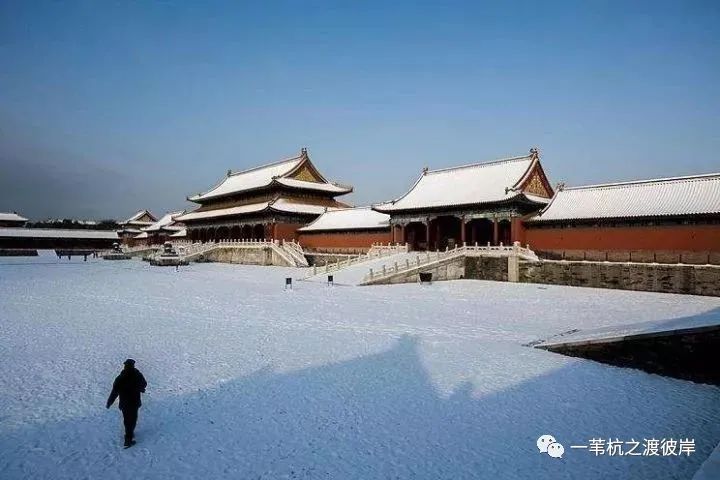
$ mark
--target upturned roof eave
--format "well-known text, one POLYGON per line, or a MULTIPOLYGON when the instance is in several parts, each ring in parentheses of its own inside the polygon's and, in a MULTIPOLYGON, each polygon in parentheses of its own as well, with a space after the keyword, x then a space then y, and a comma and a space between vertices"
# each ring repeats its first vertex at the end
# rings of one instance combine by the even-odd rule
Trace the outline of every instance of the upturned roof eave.
POLYGON ((489 206, 496 205, 503 206, 518 200, 522 200, 521 204, 529 205, 546 206, 545 202, 537 202, 529 198, 522 192, 517 192, 517 194, 507 198, 506 199, 474 203, 449 204, 396 209, 383 209, 380 204, 372 206, 372 209, 379 212, 389 214, 415 213, 425 211, 440 211, 452 209, 485 208, 489 206))

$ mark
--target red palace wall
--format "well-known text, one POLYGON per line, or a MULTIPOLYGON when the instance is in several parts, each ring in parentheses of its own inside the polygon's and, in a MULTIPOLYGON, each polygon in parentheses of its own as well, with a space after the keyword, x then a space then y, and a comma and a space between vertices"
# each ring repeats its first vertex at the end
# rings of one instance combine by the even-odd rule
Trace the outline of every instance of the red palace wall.
POLYGON ((306 225, 304 224, 277 223, 274 228, 274 236, 271 231, 272 227, 270 226, 266 226, 266 237, 269 238, 280 239, 289 241, 298 239, 298 233, 300 233, 296 231, 306 225))
POLYGON ((391 234, 389 229, 378 231, 359 231, 337 232, 321 232, 315 233, 303 232, 299 232, 299 242, 303 248, 321 251, 329 251, 338 252, 344 249, 369 249, 375 243, 382 243, 386 244, 391 242, 391 234))
POLYGON ((591 252, 592 260, 598 260, 598 253, 607 252, 607 259, 621 261, 630 261, 630 254, 634 252, 636 261, 656 261, 704 263, 710 258, 715 263, 714 259, 720 257, 720 224, 694 225, 629 226, 615 227, 606 226, 592 227, 538 228, 526 225, 519 237, 522 244, 529 244, 531 249, 540 252, 549 252, 567 257, 569 253, 575 260, 580 252, 591 252), (652 252, 660 254, 663 259, 649 257, 642 254, 652 252))

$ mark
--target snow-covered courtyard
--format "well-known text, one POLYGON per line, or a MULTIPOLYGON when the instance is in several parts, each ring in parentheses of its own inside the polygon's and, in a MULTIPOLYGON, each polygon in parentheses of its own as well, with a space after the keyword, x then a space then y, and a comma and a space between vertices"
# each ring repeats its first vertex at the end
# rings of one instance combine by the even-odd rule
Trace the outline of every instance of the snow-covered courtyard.
POLYGON ((36 258, 0 259, 0 272, 0 478, 101 479, 259 479, 301 478, 364 479, 418 478, 651 479, 690 478, 720 440, 720 389, 533 349, 522 345, 563 331, 651 321, 720 317, 719 298, 474 281, 443 282, 427 286, 329 287, 321 283, 295 281, 293 290, 284 290, 284 277, 304 275, 295 269, 199 263, 179 269, 152 267, 141 261, 61 260, 46 254, 36 258), (117 408, 104 409, 111 385, 126 357, 133 357, 149 382, 137 430, 138 445, 122 450, 122 421, 117 408), (696 452, 686 456, 598 456, 569 445, 587 445, 590 439, 694 439, 696 452), (566 447, 563 459, 538 453, 536 439, 549 433, 566 447))

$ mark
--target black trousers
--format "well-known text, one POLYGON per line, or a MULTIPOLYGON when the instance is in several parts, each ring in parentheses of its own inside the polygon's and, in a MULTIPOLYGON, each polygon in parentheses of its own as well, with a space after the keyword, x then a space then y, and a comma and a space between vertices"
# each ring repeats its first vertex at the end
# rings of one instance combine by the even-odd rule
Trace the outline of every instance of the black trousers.
POLYGON ((125 430, 125 440, 132 440, 134 437, 134 431, 137 423, 138 415, 138 408, 134 408, 126 408, 122 410, 124 424, 125 430))

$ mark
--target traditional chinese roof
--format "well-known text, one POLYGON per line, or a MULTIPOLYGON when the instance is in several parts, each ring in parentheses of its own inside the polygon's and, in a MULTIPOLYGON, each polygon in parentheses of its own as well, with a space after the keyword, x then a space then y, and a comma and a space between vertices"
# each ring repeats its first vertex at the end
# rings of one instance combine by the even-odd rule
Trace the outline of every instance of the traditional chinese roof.
POLYGON ((370 207, 357 207, 349 208, 329 209, 314 221, 308 225, 299 229, 302 232, 310 232, 348 230, 388 229, 390 216, 386 214, 375 211, 370 207))
POLYGON ((120 222, 119 221, 119 225, 126 225, 147 226, 151 225, 158 220, 152 213, 147 210, 140 210, 132 216, 124 221, 120 222), (152 220, 150 221, 139 220, 146 216, 152 220))
POLYGON ((189 197, 188 200, 199 203, 214 199, 270 187, 274 185, 293 189, 310 190, 328 193, 334 196, 348 193, 352 191, 352 187, 335 183, 328 182, 311 162, 307 153, 303 148, 299 156, 238 172, 231 172, 215 186, 206 192, 189 197))
POLYGON ((186 237, 187 235, 187 230, 184 228, 172 234, 171 233, 170 237, 175 238, 179 238, 186 237))
POLYGON ((678 216, 695 215, 720 214, 720 173, 636 181, 575 187, 558 190, 551 202, 532 222, 541 222, 571 220, 678 216))
POLYGON ((0 238, 4 237, 27 238, 62 238, 85 239, 117 239, 118 237, 116 232, 112 230, 66 229, 47 229, 25 228, 0 228, 0 238))
POLYGON ((553 192, 539 162, 539 156, 536 149, 532 149, 529 155, 436 170, 425 170, 410 190, 403 196, 393 201, 373 206, 375 210, 389 213, 407 210, 415 210, 476 205, 510 201, 515 200, 527 201, 540 204, 547 203, 553 192))
POLYGON ((21 216, 14 212, 10 212, 6 213, 0 212, 0 221, 13 222, 26 222, 29 220, 26 218, 21 216))
POLYGON ((324 212, 326 207, 315 204, 298 203, 281 198, 269 201, 249 204, 226 208, 200 211, 194 211, 177 217, 177 221, 190 221, 248 214, 253 214, 263 212, 276 212, 315 215, 319 215, 324 212))
POLYGON ((175 224, 179 221, 177 218, 183 215, 186 211, 178 211, 176 212, 170 212, 166 214, 161 218, 157 221, 148 227, 141 229, 145 232, 155 232, 163 230, 168 231, 180 231, 183 227, 175 224))

